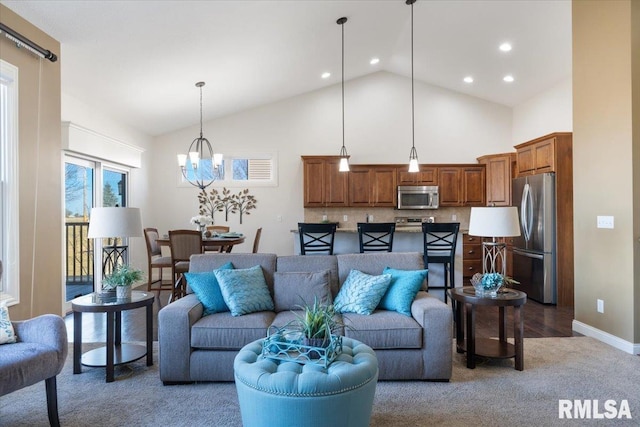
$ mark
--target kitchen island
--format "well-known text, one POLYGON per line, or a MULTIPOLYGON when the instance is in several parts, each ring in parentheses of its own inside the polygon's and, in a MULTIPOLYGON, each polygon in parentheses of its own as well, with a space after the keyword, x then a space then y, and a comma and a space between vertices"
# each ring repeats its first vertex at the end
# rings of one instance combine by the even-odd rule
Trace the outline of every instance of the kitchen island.
MULTIPOLYGON (((423 235, 421 226, 403 226, 401 227, 396 227, 393 244, 393 252, 424 252, 423 235)), ((359 240, 357 228, 338 228, 336 232, 334 243, 334 254, 359 253, 359 240)), ((456 248, 455 271, 455 286, 462 286, 462 234, 463 230, 461 230, 457 240, 456 248)), ((442 264, 431 264, 429 267, 429 282, 435 286, 439 286, 444 283, 443 268, 442 264)), ((300 241, 297 228, 296 230, 291 230, 294 237, 294 254, 300 254, 300 241)))

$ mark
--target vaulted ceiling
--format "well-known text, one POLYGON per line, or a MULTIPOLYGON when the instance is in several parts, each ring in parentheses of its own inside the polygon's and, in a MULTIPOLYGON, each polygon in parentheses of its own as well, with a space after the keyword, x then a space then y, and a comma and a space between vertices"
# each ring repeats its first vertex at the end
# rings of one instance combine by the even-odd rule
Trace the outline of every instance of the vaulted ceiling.
MULTIPOLYGON (((111 1, 98 0, 68 1, 0 0, 6 6, 59 41, 63 92, 149 135, 158 135, 198 123, 199 93, 194 83, 205 80, 203 91, 204 120, 212 119, 340 83, 341 73, 341 29, 336 20, 345 15, 345 80, 383 70, 409 77, 411 73, 411 8, 403 0, 309 1, 151 1, 147 0, 111 1), (330 78, 320 78, 323 72, 331 72, 330 78), (379 58, 379 63, 370 65, 371 58, 379 58)), ((414 6, 414 71, 415 79, 509 106, 517 105, 571 75, 571 0, 540 1, 510 0, 418 0, 414 6), (504 41, 512 44, 511 52, 502 52, 498 48, 504 41), (511 84, 502 80, 507 73, 515 78, 511 84), (467 76, 473 76, 473 84, 462 81, 467 76)))

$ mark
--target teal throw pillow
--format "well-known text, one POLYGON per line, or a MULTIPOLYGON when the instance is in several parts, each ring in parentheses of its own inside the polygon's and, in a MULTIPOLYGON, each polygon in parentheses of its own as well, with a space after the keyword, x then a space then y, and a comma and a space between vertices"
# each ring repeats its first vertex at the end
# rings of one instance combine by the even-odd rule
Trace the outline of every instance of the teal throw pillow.
POLYGON ((378 305, 381 299, 389 287, 391 279, 391 274, 383 274, 379 276, 368 275, 357 270, 351 270, 334 301, 334 305, 337 311, 341 313, 354 313, 368 315, 372 313, 378 305))
POLYGON ((184 274, 188 284, 204 307, 203 316, 219 312, 230 311, 223 298, 218 281, 215 275, 215 271, 234 269, 232 262, 228 262, 212 272, 190 273, 184 274))
POLYGON ((417 293, 421 287, 428 274, 428 270, 397 270, 386 266, 383 273, 391 274, 391 282, 389 287, 379 304, 379 308, 397 312, 407 316, 411 316, 411 305, 417 293))
POLYGON ((267 285, 264 276, 261 266, 258 265, 247 269, 221 270, 214 271, 220 287, 222 295, 233 316, 238 316, 255 312, 274 310, 274 304, 267 285))

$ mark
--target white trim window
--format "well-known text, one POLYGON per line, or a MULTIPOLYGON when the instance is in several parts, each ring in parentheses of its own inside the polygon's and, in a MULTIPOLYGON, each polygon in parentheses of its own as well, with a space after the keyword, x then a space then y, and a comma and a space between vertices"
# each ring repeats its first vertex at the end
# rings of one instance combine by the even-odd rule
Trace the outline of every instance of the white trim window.
POLYGON ((3 264, 3 274, 0 283, 0 301, 10 305, 19 303, 20 290, 19 285, 19 215, 18 182, 18 68, 0 59, 0 258, 3 264))
MULTIPOLYGON (((265 152, 261 153, 249 152, 239 152, 235 153, 225 154, 222 163, 217 169, 213 170, 211 159, 200 159, 200 173, 204 172, 205 179, 215 176, 214 186, 219 187, 274 186, 278 186, 277 173, 277 152, 265 152)), ((189 187, 190 185, 184 177, 178 167, 179 179, 179 186, 184 187, 189 187)), ((190 162, 186 162, 186 173, 191 179, 195 180, 195 175, 190 162)))

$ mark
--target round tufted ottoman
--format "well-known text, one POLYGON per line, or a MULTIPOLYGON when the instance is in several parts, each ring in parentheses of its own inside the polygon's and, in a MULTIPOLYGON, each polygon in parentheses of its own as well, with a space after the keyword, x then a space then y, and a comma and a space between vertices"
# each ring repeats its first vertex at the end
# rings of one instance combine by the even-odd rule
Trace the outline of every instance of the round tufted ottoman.
POLYGON ((360 342, 346 337, 343 340, 343 352, 326 368, 316 364, 301 364, 262 358, 262 340, 255 341, 243 347, 234 360, 234 373, 243 424, 244 427, 263 426, 283 427, 288 426, 311 426, 352 427, 369 425, 378 375, 377 359, 373 350, 360 342))

